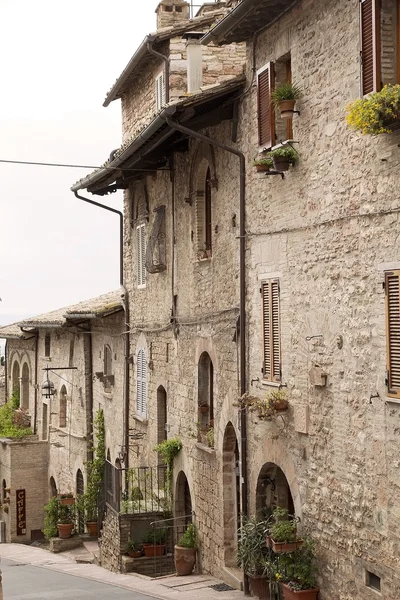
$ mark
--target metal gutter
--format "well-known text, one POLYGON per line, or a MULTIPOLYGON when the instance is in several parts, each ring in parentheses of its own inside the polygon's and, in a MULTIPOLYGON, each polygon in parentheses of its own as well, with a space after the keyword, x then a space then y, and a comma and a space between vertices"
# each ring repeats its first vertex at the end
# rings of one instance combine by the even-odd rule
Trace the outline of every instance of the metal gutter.
POLYGON ((165 66, 165 103, 168 104, 170 99, 170 63, 169 58, 154 50, 153 45, 150 40, 147 44, 147 49, 150 54, 155 57, 163 61, 165 66))
POLYGON ((242 0, 242 2, 225 17, 220 21, 200 40, 202 45, 208 45, 211 41, 218 44, 220 39, 245 17, 258 4, 258 0, 242 0))

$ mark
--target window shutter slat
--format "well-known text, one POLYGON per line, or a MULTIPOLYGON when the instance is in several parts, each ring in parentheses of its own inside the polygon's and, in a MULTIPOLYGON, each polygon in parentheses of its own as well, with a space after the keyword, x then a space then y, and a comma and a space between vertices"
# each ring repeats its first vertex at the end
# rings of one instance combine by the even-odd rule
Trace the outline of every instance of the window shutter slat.
POLYGON ((364 95, 375 91, 379 91, 381 86, 380 63, 380 5, 379 0, 360 0, 361 35, 362 69, 362 94, 364 95))
POLYGON ((144 224, 137 226, 137 285, 142 287, 146 285, 146 268, 145 264, 146 250, 146 246, 145 225, 144 224))
POLYGON ((263 375, 264 379, 277 382, 281 380, 281 354, 280 331, 280 315, 279 292, 279 281, 273 280, 274 281, 264 282, 262 286, 263 318, 263 375))
POLYGON ((385 279, 386 298, 387 340, 387 348, 388 394, 394 397, 400 397, 400 271, 395 271, 386 274, 385 279))
POLYGON ((280 381, 280 334, 279 311, 279 286, 277 281, 271 283, 271 304, 272 342, 273 358, 272 363, 273 379, 276 381, 280 381))
POLYGON ((275 142, 275 118, 273 106, 271 98, 271 94, 274 88, 274 67, 272 62, 270 62, 265 69, 258 73, 258 116, 259 138, 259 145, 268 148, 272 147, 275 142))
POLYGON ((137 360, 136 371, 137 375, 136 380, 136 412, 142 415, 142 416, 146 416, 147 412, 147 363, 146 354, 144 349, 140 349, 137 354, 137 360))

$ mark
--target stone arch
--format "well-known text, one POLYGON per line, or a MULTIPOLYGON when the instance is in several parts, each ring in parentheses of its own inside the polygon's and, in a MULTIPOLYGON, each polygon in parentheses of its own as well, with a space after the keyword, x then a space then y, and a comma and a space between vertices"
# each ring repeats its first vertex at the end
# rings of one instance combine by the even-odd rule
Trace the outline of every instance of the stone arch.
POLYGON ((53 476, 51 476, 49 482, 49 493, 50 497, 56 497, 57 495, 57 487, 56 482, 53 476))
POLYGON ((222 458, 223 460, 223 518, 224 540, 224 556, 225 566, 230 567, 236 567, 237 543, 237 533, 240 523, 240 482, 239 459, 239 446, 237 437, 232 422, 229 422, 226 427, 223 440, 222 458))
POLYGON ((201 355, 198 362, 197 383, 198 416, 197 421, 199 424, 199 441, 203 441, 202 437, 204 433, 206 434, 211 428, 214 428, 214 366, 209 354, 205 351, 201 355))
POLYGON ((214 148, 210 145, 204 142, 199 142, 191 163, 189 179, 189 193, 192 205, 196 198, 196 193, 202 181, 203 175, 205 176, 206 172, 206 166, 210 168, 211 182, 213 188, 218 190, 218 182, 216 174, 216 165, 214 148))
POLYGON ((193 510, 191 493, 188 480, 184 471, 180 471, 177 476, 175 488, 175 515, 177 527, 177 533, 183 532, 188 523, 192 522, 192 514, 193 510))
POLYGON ((30 379, 30 372, 28 364, 25 360, 22 366, 20 382, 20 406, 24 409, 29 410, 29 401, 30 379))
POLYGON ((59 428, 63 428, 67 426, 67 391, 65 386, 64 384, 61 388, 59 398, 59 428))
POLYGON ((147 189, 146 185, 144 181, 140 180, 133 185, 131 192, 131 224, 138 221, 148 220, 149 214, 149 206, 147 189))
POLYGON ((11 374, 12 372, 11 389, 12 393, 16 392, 16 393, 20 394, 20 364, 19 360, 15 359, 13 364, 11 374))
POLYGON ((160 385, 157 389, 157 442, 158 444, 162 442, 167 439, 167 433, 166 429, 167 421, 167 393, 164 386, 160 385))

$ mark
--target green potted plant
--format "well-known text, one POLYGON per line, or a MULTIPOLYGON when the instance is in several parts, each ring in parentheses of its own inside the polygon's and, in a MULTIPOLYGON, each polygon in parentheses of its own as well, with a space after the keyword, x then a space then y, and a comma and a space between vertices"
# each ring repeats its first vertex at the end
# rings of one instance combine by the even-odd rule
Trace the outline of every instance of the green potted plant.
POLYGON ((286 82, 279 85, 273 90, 271 96, 275 108, 280 108, 281 118, 288 119, 292 118, 293 116, 296 100, 302 95, 302 88, 294 82, 286 82))
POLYGON ((272 167, 273 169, 273 161, 271 157, 267 156, 261 156, 253 160, 253 166, 255 166, 257 172, 264 172, 269 171, 272 167))
POLYGON ((60 504, 57 497, 52 496, 49 501, 44 507, 45 516, 44 519, 44 526, 42 531, 46 539, 49 539, 57 536, 58 532, 57 526, 59 515, 60 504))
POLYGON ((350 103, 347 107, 348 112, 346 119, 348 126, 355 131, 359 131, 363 134, 377 135, 384 133, 390 133, 399 128, 400 116, 400 85, 392 85, 388 84, 383 87, 381 91, 374 93, 350 103))
POLYGON ((303 541, 297 537, 297 525, 298 519, 294 516, 290 515, 286 509, 278 507, 273 512, 270 521, 272 520, 272 524, 269 525, 269 532, 268 541, 275 553, 292 552, 298 549, 302 545, 303 541))
POLYGON ((283 412, 287 410, 289 405, 288 398, 288 394, 287 390, 281 389, 277 389, 275 390, 271 390, 268 396, 270 406, 274 411, 279 412, 283 412))
POLYGON ((147 557, 163 556, 165 554, 166 544, 167 530, 162 527, 151 527, 146 534, 143 539, 143 545, 144 555, 147 557))
POLYGON ((196 562, 196 556, 198 544, 197 528, 192 522, 187 526, 186 530, 175 546, 174 553, 174 558, 176 573, 181 576, 190 575, 192 572, 196 562))
POLYGON ((75 501, 73 494, 74 493, 69 492, 67 493, 63 493, 61 495, 60 493, 58 497, 61 505, 73 505, 75 501))
POLYGON ((126 554, 133 558, 138 558, 142 556, 143 550, 142 544, 132 539, 129 539, 126 545, 125 550, 126 554))
POLYGON ((304 542, 301 548, 289 554, 282 555, 279 560, 278 575, 282 588, 283 600, 316 600, 318 595, 318 589, 316 586, 316 569, 314 552, 315 544, 311 538, 305 538, 304 542))
POLYGON ((274 168, 276 171, 283 172, 289 170, 290 165, 294 165, 298 157, 297 152, 290 146, 282 146, 270 152, 270 155, 273 160, 274 168))
POLYGON ((58 534, 61 539, 66 539, 71 537, 72 531, 74 527, 73 515, 73 511, 70 506, 60 504, 59 507, 57 526, 58 534))
POLYGON ((252 594, 257 597, 264 600, 270 600, 271 596, 271 592, 274 585, 276 568, 273 563, 270 550, 266 547, 266 535, 268 531, 268 521, 254 517, 249 517, 244 519, 242 524, 238 531, 238 544, 237 559, 238 565, 244 570, 250 581, 252 594))

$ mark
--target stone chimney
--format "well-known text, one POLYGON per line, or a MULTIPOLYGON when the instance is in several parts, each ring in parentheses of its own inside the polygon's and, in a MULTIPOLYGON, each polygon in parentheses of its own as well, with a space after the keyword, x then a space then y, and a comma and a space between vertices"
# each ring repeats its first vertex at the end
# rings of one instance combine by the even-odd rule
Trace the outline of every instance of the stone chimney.
POLYGON ((188 32, 183 35, 183 38, 187 40, 186 44, 187 56, 187 93, 194 93, 199 92, 203 82, 202 47, 200 40, 204 33, 205 32, 188 32))
POLYGON ((190 5, 184 0, 161 0, 156 9, 157 19, 157 30, 174 25, 187 20, 190 18, 190 5))

